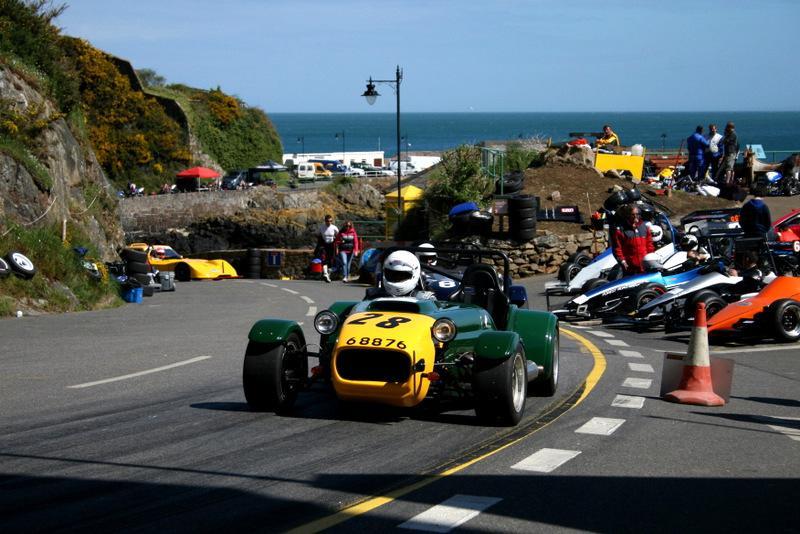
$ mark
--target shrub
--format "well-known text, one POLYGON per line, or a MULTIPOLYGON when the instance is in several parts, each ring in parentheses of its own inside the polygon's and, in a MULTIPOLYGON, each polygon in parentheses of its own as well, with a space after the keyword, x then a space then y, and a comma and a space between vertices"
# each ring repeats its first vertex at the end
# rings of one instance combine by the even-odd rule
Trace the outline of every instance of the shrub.
POLYGON ((505 172, 520 172, 532 166, 535 166, 540 161, 542 154, 540 151, 528 148, 517 142, 513 142, 506 145, 505 160, 505 172))

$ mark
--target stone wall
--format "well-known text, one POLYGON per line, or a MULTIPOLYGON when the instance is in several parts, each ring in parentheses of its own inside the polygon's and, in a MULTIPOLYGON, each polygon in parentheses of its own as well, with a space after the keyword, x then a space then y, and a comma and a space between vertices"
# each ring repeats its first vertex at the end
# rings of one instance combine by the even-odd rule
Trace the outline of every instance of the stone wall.
POLYGON ((248 207, 251 197, 251 191, 210 191, 138 197, 120 199, 121 222, 124 231, 128 232, 132 230, 154 232, 163 231, 167 229, 184 227, 198 220, 212 216, 227 216, 232 215, 248 207))

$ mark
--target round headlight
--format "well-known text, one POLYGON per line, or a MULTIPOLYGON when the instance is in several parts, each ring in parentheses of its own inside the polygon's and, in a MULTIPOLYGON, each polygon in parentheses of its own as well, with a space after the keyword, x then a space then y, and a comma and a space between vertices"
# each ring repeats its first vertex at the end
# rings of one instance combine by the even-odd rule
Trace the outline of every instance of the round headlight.
POLYGON ((457 331, 455 323, 451 320, 446 318, 442 318, 435 321, 431 329, 433 338, 438 341, 443 343, 451 341, 455 336, 457 331))
POLYGON ((325 335, 330 334, 335 331, 338 325, 338 317, 332 312, 327 310, 323 310, 316 315, 314 321, 314 326, 318 333, 325 335))

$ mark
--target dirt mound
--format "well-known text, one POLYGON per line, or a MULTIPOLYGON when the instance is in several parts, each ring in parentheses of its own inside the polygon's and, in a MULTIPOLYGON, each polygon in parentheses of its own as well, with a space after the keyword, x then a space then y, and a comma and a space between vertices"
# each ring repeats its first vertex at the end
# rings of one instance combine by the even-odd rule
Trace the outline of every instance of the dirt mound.
MULTIPOLYGON (((577 205, 587 222, 591 213, 600 208, 614 186, 618 185, 627 189, 633 186, 632 182, 628 179, 609 178, 602 175, 595 169, 567 163, 553 163, 538 168, 525 170, 523 193, 539 196, 541 201, 541 208, 551 208, 557 205, 577 205), (550 200, 551 194, 556 191, 560 192, 560 200, 556 201, 550 200)), ((715 197, 705 197, 673 190, 671 197, 654 195, 655 190, 646 185, 639 185, 642 194, 664 210, 675 221, 694 210, 739 207, 740 203, 715 197)), ((560 234, 570 234, 580 231, 578 224, 570 223, 544 221, 539 223, 538 228, 560 234)))

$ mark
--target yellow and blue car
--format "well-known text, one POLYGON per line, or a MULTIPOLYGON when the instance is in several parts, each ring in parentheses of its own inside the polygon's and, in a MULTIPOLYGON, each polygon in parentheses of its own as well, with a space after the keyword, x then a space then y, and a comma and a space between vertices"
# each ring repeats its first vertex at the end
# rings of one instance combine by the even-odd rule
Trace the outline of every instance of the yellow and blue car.
POLYGON ((210 279, 215 280, 229 278, 239 278, 238 274, 231 264, 225 260, 219 259, 198 259, 184 258, 168 245, 149 245, 145 243, 132 243, 128 248, 147 253, 147 262, 160 271, 174 271, 176 280, 183 281, 189 281, 195 279, 210 279))
MULTIPOLYGON (((549 312, 523 309, 510 301, 509 259, 505 253, 483 249, 475 253, 503 264, 503 277, 489 264, 477 262, 466 267, 458 280, 459 288, 448 300, 422 299, 407 297, 370 298, 357 302, 336 302, 316 315, 313 325, 320 336, 318 353, 309 353, 304 333, 296 321, 268 317, 258 321, 251 328, 244 360, 243 383, 245 397, 252 410, 285 413, 292 409, 298 394, 319 378, 331 383, 338 399, 345 402, 376 403, 407 408, 430 402, 472 402, 477 415, 483 422, 515 425, 522 419, 529 390, 543 396, 552 396, 557 389, 559 372, 559 325, 557 317, 549 312), (308 356, 318 356, 320 364, 308 376, 308 356)), ((422 265, 423 271, 437 267, 422 265)), ((440 257, 448 251, 438 250, 440 257)), ((408 247, 411 252, 423 251, 408 247)))

